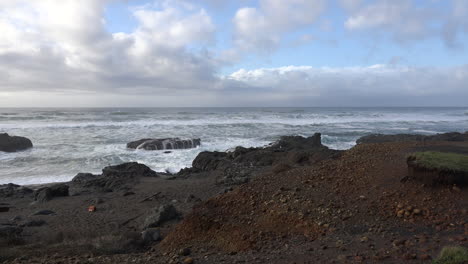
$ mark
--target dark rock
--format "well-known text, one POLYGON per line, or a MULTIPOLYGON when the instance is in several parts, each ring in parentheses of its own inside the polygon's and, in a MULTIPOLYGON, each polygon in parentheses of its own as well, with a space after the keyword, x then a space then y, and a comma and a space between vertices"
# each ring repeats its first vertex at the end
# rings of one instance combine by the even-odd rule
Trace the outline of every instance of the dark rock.
POLYGON ((418 142, 439 141, 454 141, 459 142, 468 141, 468 132, 463 133, 451 132, 452 133, 447 133, 432 135, 401 134, 390 135, 378 134, 373 134, 361 137, 356 142, 357 144, 370 143, 375 143, 398 142, 409 142, 414 141, 418 142))
POLYGON ((219 167, 223 166, 223 162, 225 166, 229 166, 230 162, 225 159, 228 157, 228 154, 224 152, 205 152, 207 151, 199 153, 192 163, 192 167, 197 170, 206 171, 215 170, 219 167))
POLYGON ((14 152, 29 149, 27 148, 32 148, 33 146, 32 142, 28 138, 15 136, 10 136, 6 133, 0 133, 0 151, 7 152, 14 152))
POLYGON ((281 137, 279 141, 270 148, 283 150, 285 151, 298 150, 306 150, 316 148, 322 148, 324 147, 321 142, 321 134, 316 132, 313 136, 306 138, 299 136, 285 136, 281 137))
POLYGON ((156 177, 158 176, 156 172, 152 170, 148 167, 146 165, 135 162, 128 162, 130 163, 125 163, 113 166, 109 166, 104 168, 102 171, 102 176, 109 177, 123 177, 127 178, 134 177, 156 177))
POLYGON ((145 219, 144 224, 144 229, 155 227, 158 227, 165 222, 178 219, 180 218, 180 214, 175 207, 171 204, 166 204, 168 205, 163 205, 158 208, 154 208, 151 214, 145 219))
POLYGON ((217 184, 230 185, 236 185, 248 182, 253 175, 257 175, 259 171, 266 169, 273 165, 283 163, 282 168, 291 168, 295 166, 300 166, 311 165, 316 162, 321 160, 338 156, 341 151, 336 150, 332 150, 321 144, 321 134, 317 133, 312 136, 307 138, 296 136, 288 136, 282 137, 276 142, 267 147, 259 148, 251 148, 237 147, 231 152, 201 152, 194 160, 192 164, 192 168, 187 168, 180 171, 177 175, 181 177, 188 177, 194 174, 201 173, 214 173, 218 175, 217 180, 217 184))
POLYGON ((148 228, 142 232, 142 238, 145 243, 149 243, 159 241, 162 239, 161 233, 159 228, 148 228))
POLYGON ((201 141, 200 139, 191 139, 169 138, 162 139, 143 139, 128 143, 126 148, 136 149, 155 150, 178 149, 185 149, 194 148, 200 145, 201 141))
POLYGON ((0 212, 8 212, 10 208, 11 207, 5 206, 0 206, 0 212))
POLYGON ((53 198, 52 195, 50 188, 46 187, 39 189, 34 193, 34 201, 39 202, 46 202, 52 199, 53 198))
POLYGON ((69 186, 65 184, 58 184, 48 187, 44 187, 39 189, 34 192, 34 200, 38 202, 46 202, 54 198, 55 197, 62 197, 69 196, 69 186))
POLYGON ((7 198, 11 197, 16 198, 22 198, 31 195, 33 192, 33 190, 22 186, 10 183, 8 184, 0 185, 0 198, 7 198))
POLYGON ((88 173, 78 173, 72 180, 72 184, 79 187, 88 188, 109 192, 128 189, 129 185, 133 185, 137 183, 141 177, 157 177, 158 174, 145 165, 134 162, 126 163, 118 165, 105 167, 100 175, 95 175, 88 173))
POLYGON ((22 233, 23 229, 21 227, 14 225, 0 225, 0 238, 7 238, 15 236, 17 236, 22 233))
POLYGON ((47 210, 41 210, 36 212, 32 214, 33 216, 38 215, 53 215, 57 214, 53 211, 49 210, 45 209, 47 210))
POLYGON ((42 220, 32 220, 28 221, 21 225, 21 226, 26 227, 39 227, 44 225, 47 224, 46 221, 42 220))
POLYGON ((191 249, 189 248, 184 248, 179 251, 179 255, 183 256, 187 256, 191 254, 191 249))

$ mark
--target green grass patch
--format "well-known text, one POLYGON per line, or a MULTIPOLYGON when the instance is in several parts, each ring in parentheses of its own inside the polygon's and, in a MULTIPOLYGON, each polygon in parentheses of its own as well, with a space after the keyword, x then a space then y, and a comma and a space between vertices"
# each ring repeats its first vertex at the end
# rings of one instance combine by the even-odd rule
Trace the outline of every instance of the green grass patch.
POLYGON ((410 154, 409 158, 414 158, 418 164, 426 168, 431 169, 444 169, 448 170, 468 172, 468 155, 440 152, 427 151, 425 152, 418 152, 410 154))
POLYGON ((438 257, 438 258, 433 261, 433 264, 461 264, 468 263, 468 249, 463 247, 457 246, 453 247, 444 247, 441 251, 438 257))

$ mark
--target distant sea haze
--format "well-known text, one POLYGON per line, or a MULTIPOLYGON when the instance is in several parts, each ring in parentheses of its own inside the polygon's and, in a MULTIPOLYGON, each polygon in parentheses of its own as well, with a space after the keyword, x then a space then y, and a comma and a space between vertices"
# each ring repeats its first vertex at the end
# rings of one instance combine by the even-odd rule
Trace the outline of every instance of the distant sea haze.
POLYGON ((388 134, 407 133, 430 134, 455 131, 462 132, 468 130, 468 107, 466 108, 121 108, 90 108, 68 109, 0 108, 0 131, 30 138, 35 147, 26 151, 14 153, 0 153, 0 183, 32 184, 67 181, 80 172, 100 172, 103 167, 124 162, 135 161, 145 164, 157 171, 176 172, 185 167, 190 167, 193 159, 202 151, 226 151, 237 146, 256 147, 267 145, 284 135, 310 136, 316 132, 322 133, 323 143, 331 148, 346 149, 354 145, 357 138, 372 133, 384 133, 388 134), (173 138, 201 138, 201 146, 195 149, 177 150, 167 153, 161 150, 154 151, 126 149, 126 143, 144 138, 173 138))

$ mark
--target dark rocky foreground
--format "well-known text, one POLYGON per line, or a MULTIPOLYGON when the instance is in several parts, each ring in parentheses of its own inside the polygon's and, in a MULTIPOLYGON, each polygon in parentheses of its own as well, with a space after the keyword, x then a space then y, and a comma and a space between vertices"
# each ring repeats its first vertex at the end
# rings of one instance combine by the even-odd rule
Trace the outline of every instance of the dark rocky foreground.
POLYGON ((173 175, 156 173, 143 164, 129 163, 104 168, 100 175, 80 173, 71 182, 37 187, 25 187, 14 185, 0 186, 0 259, 8 263, 157 263, 402 263, 425 263, 431 260, 444 245, 467 246, 468 226, 468 192, 461 186, 446 185, 428 186, 408 177, 406 160, 408 154, 421 149, 456 150, 462 153, 468 149, 468 142, 458 140, 422 141, 409 137, 402 142, 363 143, 347 151, 331 150, 321 144, 320 133, 310 137, 284 137, 274 144, 264 148, 237 148, 231 152, 202 152, 193 162, 193 166, 173 175))
POLYGON ((27 148, 32 148, 33 146, 32 142, 28 138, 16 136, 11 136, 6 133, 0 133, 0 151, 7 152, 14 152, 29 149, 27 148))

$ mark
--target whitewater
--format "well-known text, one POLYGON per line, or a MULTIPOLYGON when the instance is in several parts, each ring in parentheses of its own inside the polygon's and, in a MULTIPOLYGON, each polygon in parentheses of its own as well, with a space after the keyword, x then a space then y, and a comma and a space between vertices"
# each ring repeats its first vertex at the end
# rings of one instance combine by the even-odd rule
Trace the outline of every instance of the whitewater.
POLYGON ((323 143, 331 148, 338 149, 350 149, 359 137, 373 133, 397 134, 402 133, 429 134, 449 132, 463 132, 468 130, 468 108, 80 108, 76 109, 56 108, 0 108, 0 133, 4 132, 30 138, 35 147, 26 151, 14 153, 0 153, 0 183, 33 184, 67 181, 80 172, 99 173, 103 167, 131 161, 143 163, 157 171, 166 171, 174 173, 185 167, 190 167, 193 160, 201 151, 226 151, 237 146, 252 147, 264 146, 275 141, 284 135, 310 136, 316 132, 322 133, 323 143), (166 153, 162 150, 150 151, 140 149, 134 150, 126 148, 126 143, 144 138, 175 138, 187 139, 201 138, 201 145, 195 149, 176 150, 166 153))

